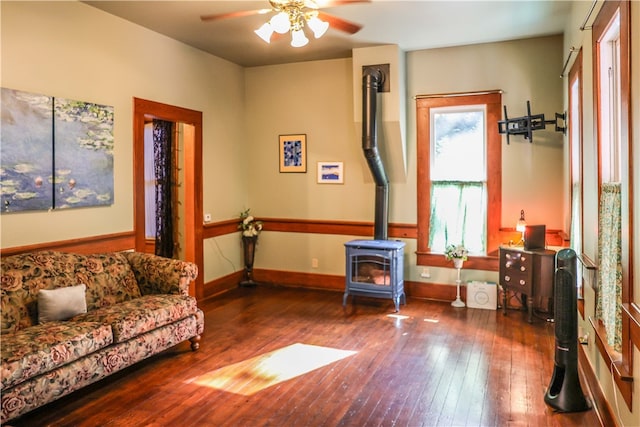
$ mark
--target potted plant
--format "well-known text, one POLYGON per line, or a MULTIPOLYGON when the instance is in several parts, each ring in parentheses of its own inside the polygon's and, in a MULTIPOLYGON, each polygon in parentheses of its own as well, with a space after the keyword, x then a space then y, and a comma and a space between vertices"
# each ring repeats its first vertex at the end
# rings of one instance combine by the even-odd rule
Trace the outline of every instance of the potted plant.
POLYGON ((445 256, 447 260, 453 260, 454 266, 457 270, 456 291, 456 298, 451 304, 452 306, 457 307, 465 307, 465 303, 461 300, 460 293, 460 286, 461 282, 460 273, 464 261, 467 260, 468 250, 462 245, 456 245, 450 244, 445 249, 445 256))
POLYGON ((245 266, 244 277, 240 284, 242 286, 255 286, 257 282, 254 282, 252 273, 255 254, 255 248, 258 237, 262 229, 263 225, 262 221, 256 220, 250 213, 250 209, 247 209, 239 214, 240 221, 237 228, 242 230, 241 236, 243 245, 245 266))
POLYGON ((445 256, 447 260, 453 260, 454 264, 454 267, 458 269, 462 268, 463 262, 468 259, 468 250, 462 245, 456 245, 450 244, 445 249, 445 256))

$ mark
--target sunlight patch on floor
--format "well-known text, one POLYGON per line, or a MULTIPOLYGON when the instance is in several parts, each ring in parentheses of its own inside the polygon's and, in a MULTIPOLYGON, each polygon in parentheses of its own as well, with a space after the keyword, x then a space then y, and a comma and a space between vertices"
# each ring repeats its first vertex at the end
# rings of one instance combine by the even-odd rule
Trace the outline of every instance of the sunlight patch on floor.
POLYGON ((238 363, 215 370, 189 380, 188 382, 229 392, 248 396, 252 395, 266 388, 307 373, 353 355, 358 352, 297 343, 238 363))
POLYGON ((434 323, 439 323, 439 321, 440 320, 436 319, 425 318, 424 320, 425 322, 434 323))
POLYGON ((387 317, 393 318, 397 320, 402 320, 409 319, 409 316, 402 315, 396 314, 388 314, 387 317))

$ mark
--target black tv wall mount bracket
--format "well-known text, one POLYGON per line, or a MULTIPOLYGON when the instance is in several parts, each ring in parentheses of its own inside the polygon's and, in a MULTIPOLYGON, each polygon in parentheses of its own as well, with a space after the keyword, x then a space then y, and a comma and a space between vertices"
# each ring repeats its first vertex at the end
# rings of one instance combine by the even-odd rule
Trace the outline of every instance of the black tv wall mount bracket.
POLYGON ((522 135, 532 143, 533 141, 533 131, 545 129, 548 124, 554 124, 556 132, 561 132, 566 136, 567 124, 567 118, 566 113, 555 113, 555 120, 545 120, 545 114, 539 114, 531 115, 530 101, 527 101, 527 115, 522 117, 512 118, 508 118, 506 105, 504 108, 504 120, 498 121, 498 126, 499 134, 507 134, 507 144, 510 144, 510 135, 522 135))

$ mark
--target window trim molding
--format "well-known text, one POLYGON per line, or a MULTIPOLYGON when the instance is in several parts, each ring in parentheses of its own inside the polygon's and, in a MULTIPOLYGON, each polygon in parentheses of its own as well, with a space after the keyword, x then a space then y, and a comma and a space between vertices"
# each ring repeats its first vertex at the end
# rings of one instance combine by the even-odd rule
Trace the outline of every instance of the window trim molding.
MULTIPOLYGON (((632 126, 631 120, 630 63, 630 2, 626 0, 611 0, 604 2, 593 24, 592 36, 594 99, 593 105, 596 122, 596 136, 598 171, 597 193, 599 201, 602 182, 602 157, 601 152, 602 112, 600 108, 601 94, 600 77, 600 44, 616 12, 620 12, 620 75, 621 79, 620 102, 621 139, 623 143, 623 157, 626 155, 630 163, 632 126)), ((622 361, 614 368, 610 363, 608 368, 612 373, 619 390, 629 409, 632 410, 631 388, 624 383, 633 382, 633 378, 625 377, 625 373, 633 373, 633 337, 629 304, 634 302, 632 285, 633 281, 633 266, 631 262, 633 255, 633 242, 630 238, 633 232, 633 183, 631 162, 627 171, 622 171, 623 189, 626 184, 628 192, 626 201, 623 193, 622 231, 622 258, 623 274, 622 297, 622 361)), ((600 320, 593 320, 592 325, 600 343, 597 347, 605 361, 613 360, 612 351, 606 343, 606 335, 600 326, 600 320)))
POLYGON ((497 252, 500 242, 502 179, 502 138, 498 131, 498 122, 501 118, 502 97, 500 91, 486 91, 473 94, 467 94, 455 96, 450 96, 446 94, 434 96, 416 96, 417 152, 417 220, 418 231, 416 256, 418 265, 424 265, 450 267, 450 262, 446 262, 442 254, 431 253, 429 246, 430 192, 429 168, 430 164, 430 109, 439 107, 486 104, 487 162, 487 256, 471 256, 466 264, 470 268, 474 268, 492 271, 498 271, 497 252))

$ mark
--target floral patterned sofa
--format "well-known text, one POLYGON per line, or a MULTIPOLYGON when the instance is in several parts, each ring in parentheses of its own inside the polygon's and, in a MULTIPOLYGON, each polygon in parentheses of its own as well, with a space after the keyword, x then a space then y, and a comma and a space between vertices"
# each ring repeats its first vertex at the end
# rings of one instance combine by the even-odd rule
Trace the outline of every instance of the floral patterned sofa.
POLYGON ((198 272, 196 264, 134 252, 109 253, 86 255, 49 251, 42 251, 4 257, 1 261, 1 373, 1 424, 70 393, 183 341, 190 340, 192 349, 197 350, 204 327, 204 315, 188 292, 189 283, 196 278, 198 272), (70 318, 55 320, 58 313, 67 313, 70 318), (43 320, 45 305, 48 317, 43 320), (73 298, 58 297, 66 293, 73 298), (81 306, 78 313, 74 301, 81 306))

